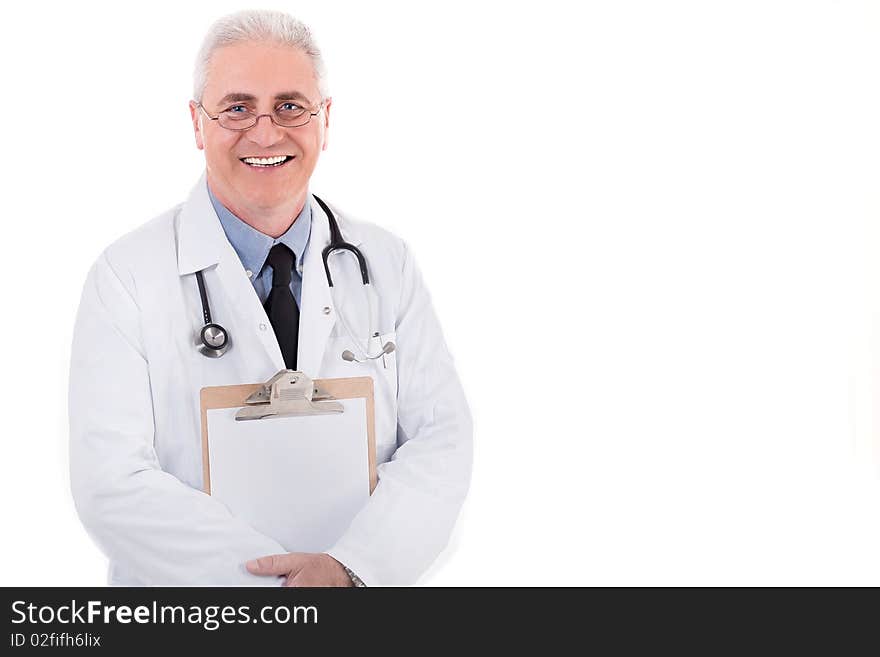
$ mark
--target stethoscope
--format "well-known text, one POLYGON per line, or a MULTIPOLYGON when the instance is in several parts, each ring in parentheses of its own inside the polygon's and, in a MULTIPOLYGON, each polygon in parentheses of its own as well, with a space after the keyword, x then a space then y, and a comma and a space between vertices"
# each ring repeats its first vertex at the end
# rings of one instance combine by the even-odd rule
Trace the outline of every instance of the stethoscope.
MULTIPOLYGON (((386 342, 378 353, 374 354, 356 338, 342 312, 336 298, 334 285, 328 262, 329 256, 336 252, 347 251, 354 255, 358 262, 363 286, 368 298, 369 308, 369 340, 380 336, 375 330, 376 304, 375 292, 370 283, 365 257, 358 248, 344 240, 334 214, 323 200, 313 195, 327 217, 330 230, 330 243, 322 251, 323 266, 340 321, 349 336, 361 353, 361 358, 356 357, 352 351, 346 349, 341 355, 342 359, 351 362, 361 362, 380 358, 394 351, 396 347, 393 342, 386 342)), ((204 325, 199 334, 198 351, 207 357, 219 358, 231 347, 231 339, 227 330, 212 320, 202 269, 196 275, 203 313, 204 325)))

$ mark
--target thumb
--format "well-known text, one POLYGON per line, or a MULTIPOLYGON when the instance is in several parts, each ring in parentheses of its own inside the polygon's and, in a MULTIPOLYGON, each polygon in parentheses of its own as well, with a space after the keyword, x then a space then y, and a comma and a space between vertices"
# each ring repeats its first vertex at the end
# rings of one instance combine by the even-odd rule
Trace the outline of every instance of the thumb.
POLYGON ((278 554, 261 557, 255 560, 248 561, 245 565, 249 572, 256 575, 286 575, 294 570, 298 561, 297 555, 293 553, 287 554, 278 554))

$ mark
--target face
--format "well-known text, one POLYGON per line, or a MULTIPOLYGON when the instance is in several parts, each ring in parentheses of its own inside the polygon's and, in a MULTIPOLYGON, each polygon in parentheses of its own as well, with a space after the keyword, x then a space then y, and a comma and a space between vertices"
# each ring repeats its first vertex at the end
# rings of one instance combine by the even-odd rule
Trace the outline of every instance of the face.
MULTIPOLYGON (((327 99, 322 110, 305 125, 292 128, 278 127, 265 115, 251 129, 240 132, 227 129, 212 120, 192 101, 190 107, 197 147, 205 152, 208 181, 213 192, 234 211, 256 213, 288 208, 303 200, 320 152, 325 149, 331 99, 327 99), (271 158, 285 155, 288 160, 277 166, 262 166, 246 162, 246 158, 271 158)), ((257 114, 270 114, 280 106, 291 110, 291 103, 315 112, 321 100, 311 59, 304 52, 288 46, 256 42, 222 47, 213 52, 201 105, 213 117, 225 111, 240 112, 248 110, 257 114)))

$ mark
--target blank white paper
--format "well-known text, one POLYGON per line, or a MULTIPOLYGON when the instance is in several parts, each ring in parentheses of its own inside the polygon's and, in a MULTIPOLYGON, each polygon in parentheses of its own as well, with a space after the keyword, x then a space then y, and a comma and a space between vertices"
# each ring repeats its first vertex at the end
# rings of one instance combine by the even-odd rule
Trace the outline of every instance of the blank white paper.
POLYGON ((346 410, 340 414, 237 421, 233 418, 238 408, 208 410, 207 414, 211 493, 214 498, 225 504, 233 515, 246 521, 258 531, 277 540, 289 551, 321 552, 329 549, 346 530, 354 517, 369 498, 368 446, 366 428, 365 398, 340 400, 346 410))

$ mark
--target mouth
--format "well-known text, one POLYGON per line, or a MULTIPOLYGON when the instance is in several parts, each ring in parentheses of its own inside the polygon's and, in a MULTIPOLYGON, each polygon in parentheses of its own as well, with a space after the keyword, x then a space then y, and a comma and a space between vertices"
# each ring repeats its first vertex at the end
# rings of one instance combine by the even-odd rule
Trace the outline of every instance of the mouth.
POLYGON ((291 161, 295 159, 294 156, 286 155, 278 155, 280 156, 266 157, 249 157, 239 158, 242 163, 251 168, 262 168, 266 169, 271 168, 277 168, 282 167, 291 161))

